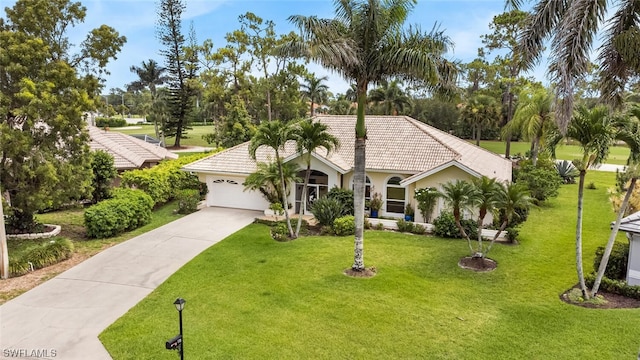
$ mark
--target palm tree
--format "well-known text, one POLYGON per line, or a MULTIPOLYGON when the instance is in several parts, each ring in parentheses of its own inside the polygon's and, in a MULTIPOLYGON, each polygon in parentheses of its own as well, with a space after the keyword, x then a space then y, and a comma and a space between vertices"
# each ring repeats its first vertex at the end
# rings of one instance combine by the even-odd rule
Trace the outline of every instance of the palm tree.
POLYGON ((604 275, 613 246, 619 230, 620 225, 628 206, 632 194, 638 179, 640 167, 640 106, 636 105, 629 110, 628 116, 625 120, 622 127, 617 135, 617 139, 625 142, 631 151, 628 159, 626 172, 631 174, 631 178, 622 203, 618 211, 617 217, 607 242, 591 292, 591 296, 596 296, 598 292, 600 284, 604 275))
MULTIPOLYGON (((588 0, 540 0, 533 8, 532 13, 522 34, 519 52, 523 57, 523 64, 529 68, 535 65, 545 51, 547 39, 551 39, 549 74, 553 83, 557 84, 555 92, 560 101, 557 110, 556 120, 562 133, 566 132, 574 109, 573 90, 576 84, 589 69, 590 57, 594 39, 601 30, 606 29, 597 61, 601 70, 600 90, 602 99, 611 104, 620 105, 622 100, 625 86, 630 78, 640 72, 640 66, 637 55, 640 51, 640 45, 635 35, 640 24, 637 0, 600 1, 588 0), (611 17, 605 18, 608 13, 611 17)), ((526 1, 522 0, 507 0, 507 4, 516 9, 526 1)))
POLYGON ((385 80, 382 80, 379 87, 371 90, 369 94, 370 100, 375 102, 378 105, 382 105, 383 109, 385 115, 397 115, 411 106, 411 101, 400 86, 400 82, 396 80, 389 82, 385 80))
POLYGON ((312 73, 305 78, 306 84, 301 84, 300 87, 302 88, 301 92, 310 102, 310 116, 313 117, 315 112, 314 105, 319 104, 326 103, 328 100, 328 86, 321 83, 329 79, 326 75, 320 78, 316 78, 314 73, 312 73))
MULTIPOLYGON (((615 139, 617 131, 615 120, 607 107, 601 106, 589 109, 584 106, 579 106, 576 111, 567 129, 566 137, 574 140, 578 142, 583 154, 582 159, 573 161, 579 172, 578 201, 576 233, 576 269, 580 286, 584 299, 589 299, 590 295, 586 287, 583 268, 582 253, 582 230, 584 183, 587 170, 593 165, 602 163, 606 158, 609 152, 609 148, 615 139)), ((551 140, 551 145, 554 149, 563 137, 557 136, 551 140)))
MULTIPOLYGON (((269 203, 281 203, 283 198, 282 189, 280 185, 281 182, 280 173, 277 162, 258 162, 256 171, 247 176, 244 185, 246 190, 255 190, 260 191, 265 198, 269 203)), ((285 180, 285 184, 301 181, 297 175, 300 169, 296 163, 292 162, 282 163, 282 172, 285 180)), ((288 197, 290 193, 290 186, 285 191, 284 197, 288 197)))
MULTIPOLYGON (((139 79, 127 85, 127 91, 140 91, 146 88, 148 88, 151 94, 152 106, 159 100, 156 86, 163 84, 169 77, 162 75, 166 72, 166 68, 159 66, 155 60, 150 59, 146 62, 142 61, 141 67, 135 66, 136 65, 130 67, 130 71, 137 74, 139 79)), ((159 129, 157 120, 154 116, 154 126, 156 138, 160 138, 159 129)))
POLYGON ((295 238, 288 212, 288 203, 286 193, 286 184, 284 176, 282 159, 279 152, 284 149, 285 144, 290 140, 294 140, 294 130, 290 125, 276 120, 261 123, 257 130, 249 145, 249 154, 255 161, 257 149, 262 146, 266 146, 274 150, 275 154, 275 161, 278 167, 280 178, 280 184, 283 207, 285 211, 285 216, 290 238, 295 238))
POLYGON ((365 175, 365 151, 366 137, 365 114, 368 84, 393 77, 400 77, 423 80, 427 86, 438 89, 440 85, 452 81, 456 73, 455 66, 443 58, 452 42, 437 27, 429 33, 424 33, 418 27, 403 28, 404 23, 416 4, 415 0, 335 0, 335 19, 322 19, 315 16, 307 16, 297 15, 289 17, 290 21, 301 30, 301 39, 291 41, 282 48, 283 52, 302 56, 315 61, 335 72, 342 74, 344 78, 355 82, 358 106, 355 136, 354 161, 354 205, 355 219, 354 262, 351 269, 358 272, 364 271, 363 242, 365 175))
POLYGON ((496 178, 489 178, 486 176, 481 176, 483 177, 473 179, 472 183, 475 189, 475 197, 479 215, 477 220, 478 232, 477 236, 478 244, 474 257, 485 257, 482 241, 482 233, 483 223, 487 213, 495 213, 497 209, 498 198, 498 194, 500 190, 500 184, 496 182, 496 178))
POLYGON ((533 200, 530 196, 530 193, 526 186, 519 183, 510 183, 506 184, 498 184, 498 189, 495 200, 495 207, 501 210, 502 218, 501 226, 493 238, 487 250, 483 253, 483 257, 488 254, 499 236, 513 219, 519 216, 517 210, 530 208, 533 204, 533 200))
POLYGON ((469 236, 464 229, 461 223, 461 212, 477 203, 476 190, 472 184, 464 180, 459 179, 454 182, 450 181, 442 185, 441 195, 445 202, 452 210, 456 225, 462 237, 466 239, 472 256, 475 253, 469 236))
POLYGON ((476 145, 479 146, 481 138, 481 130, 483 126, 488 126, 495 123, 500 117, 500 109, 497 101, 493 97, 482 94, 474 94, 464 106, 460 114, 461 117, 473 126, 475 135, 476 145))
POLYGON ((546 140, 546 136, 553 125, 554 113, 554 97, 550 91, 541 87, 532 87, 528 86, 521 91, 518 103, 513 120, 505 125, 502 131, 503 137, 512 135, 511 134, 518 130, 525 140, 531 141, 531 159, 534 166, 536 166, 538 155, 542 146, 546 140))
POLYGON ((307 203, 306 199, 307 189, 311 172, 311 163, 312 153, 322 148, 328 153, 339 146, 339 140, 328 131, 328 126, 319 122, 315 122, 311 119, 300 121, 296 130, 296 135, 297 151, 303 158, 307 166, 306 170, 301 199, 302 203, 300 207, 298 222, 296 228, 295 236, 298 237, 300 231, 302 219, 307 203))

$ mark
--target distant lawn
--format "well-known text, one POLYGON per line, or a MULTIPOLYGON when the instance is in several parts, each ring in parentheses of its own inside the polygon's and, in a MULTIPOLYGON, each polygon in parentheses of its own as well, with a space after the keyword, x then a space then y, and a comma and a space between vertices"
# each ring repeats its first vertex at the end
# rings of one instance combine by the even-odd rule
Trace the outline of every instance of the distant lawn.
MULTIPOLYGON (((614 146, 610 148, 610 153, 605 163, 621 165, 626 165, 626 162, 629 155, 629 149, 624 146, 614 146)), ((556 155, 558 159, 565 160, 572 160, 582 157, 580 148, 575 145, 561 145, 556 150, 556 155)), ((495 153, 504 155, 505 151, 506 143, 499 141, 481 141, 480 146, 495 153)), ((530 143, 526 142, 512 142, 510 152, 513 155, 518 153, 525 154, 530 148, 530 143)))
MULTIPOLYGON (((214 132, 213 131, 213 125, 209 125, 205 126, 193 126, 193 129, 187 132, 187 138, 181 138, 181 145, 186 146, 197 146, 210 147, 212 146, 202 139, 202 135, 214 132)), ((112 129, 112 131, 116 131, 131 135, 146 134, 155 137, 154 125, 135 125, 128 128, 122 128, 112 129)), ((173 146, 176 137, 167 137, 165 141, 167 147, 173 146)))
MULTIPOLYGON (((365 262, 378 268, 378 275, 370 279, 353 279, 340 273, 352 263, 352 237, 308 237, 285 243, 271 241, 266 225, 251 225, 209 249, 187 264, 145 299, 99 336, 114 359, 176 359, 176 353, 164 349, 164 342, 178 333, 177 314, 172 302, 178 297, 185 297, 184 323, 187 358, 206 359, 222 358, 277 359, 317 358, 328 359, 398 359, 402 358, 467 359, 635 359, 640 345, 640 310, 611 310, 587 309, 565 304, 559 300, 559 295, 575 283, 574 246, 576 185, 565 185, 561 190, 560 196, 532 214, 522 230, 519 246, 497 246, 490 256, 500 264, 492 273, 476 273, 460 269, 456 262, 468 252, 463 241, 368 230, 365 237, 365 262)), ((606 242, 610 222, 614 217, 608 201, 607 187, 613 186, 614 174, 592 172, 587 177, 598 189, 585 191, 585 265, 590 271, 595 247, 606 242)))

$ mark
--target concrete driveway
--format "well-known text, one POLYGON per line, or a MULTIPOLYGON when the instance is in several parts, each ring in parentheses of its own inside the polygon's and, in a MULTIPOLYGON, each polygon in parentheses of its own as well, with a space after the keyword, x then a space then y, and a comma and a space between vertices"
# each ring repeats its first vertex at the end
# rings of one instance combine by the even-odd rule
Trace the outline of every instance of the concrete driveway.
POLYGON ((97 337, 103 330, 145 297, 172 274, 202 251, 252 222, 261 212, 232 209, 207 208, 110 248, 83 262, 39 286, 0 306, 0 357, 55 359, 112 359, 97 337))

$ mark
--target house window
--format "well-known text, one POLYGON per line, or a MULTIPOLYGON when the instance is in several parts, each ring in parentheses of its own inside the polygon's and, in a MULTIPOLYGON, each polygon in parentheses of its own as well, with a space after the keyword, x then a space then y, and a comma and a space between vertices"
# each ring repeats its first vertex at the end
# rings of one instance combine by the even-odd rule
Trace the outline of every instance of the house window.
POLYGON ((394 176, 387 181, 386 194, 386 213, 397 213, 402 214, 404 213, 406 193, 406 189, 400 185, 401 177, 394 176))

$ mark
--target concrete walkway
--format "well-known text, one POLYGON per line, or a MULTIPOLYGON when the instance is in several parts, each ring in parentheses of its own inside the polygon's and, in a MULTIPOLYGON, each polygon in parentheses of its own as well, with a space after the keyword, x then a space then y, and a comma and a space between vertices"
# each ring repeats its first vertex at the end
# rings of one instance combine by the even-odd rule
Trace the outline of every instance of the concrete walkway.
MULTIPOLYGON (((87 359, 98 360, 111 358, 96 336, 125 313, 186 263, 207 248, 250 223, 262 213, 236 209, 206 208, 197 212, 110 248, 98 254, 24 294, 0 306, 0 357, 54 359, 87 359)), ((176 299, 166 299, 171 302, 176 299)))

